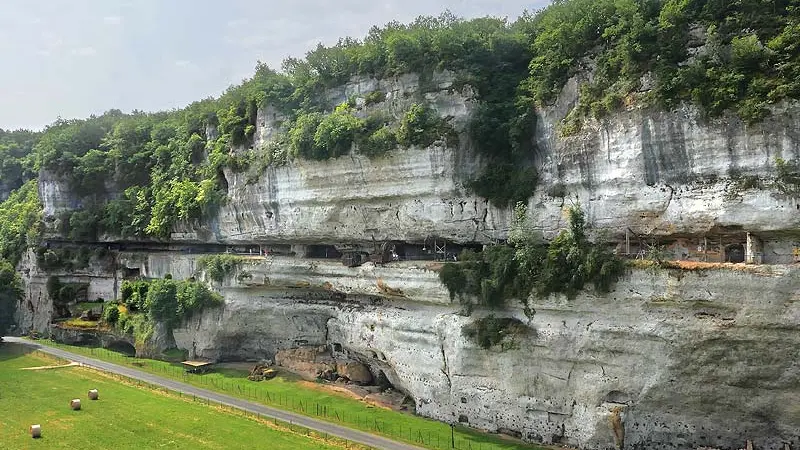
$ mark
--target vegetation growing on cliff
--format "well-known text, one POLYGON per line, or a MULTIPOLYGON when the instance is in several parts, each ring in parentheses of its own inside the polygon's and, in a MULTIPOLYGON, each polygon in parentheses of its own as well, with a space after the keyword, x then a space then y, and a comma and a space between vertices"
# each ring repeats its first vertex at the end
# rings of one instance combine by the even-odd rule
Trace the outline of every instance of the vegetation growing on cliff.
POLYGON ((624 264, 603 243, 591 243, 586 236, 584 214, 578 206, 569 209, 569 227, 548 244, 533 232, 526 215, 526 207, 520 204, 515 210, 515 219, 508 245, 495 245, 481 252, 464 251, 457 262, 445 265, 438 275, 453 299, 458 298, 467 309, 471 311, 473 299, 477 299, 478 304, 493 309, 503 308, 507 300, 516 299, 522 301, 529 316, 533 313, 528 303, 530 295, 541 297, 560 292, 571 298, 591 283, 599 292, 608 292, 624 271, 624 264))
MULTIPOLYGON (((165 325, 170 330, 179 325, 186 319, 206 308, 218 306, 224 302, 222 296, 210 290, 205 284, 190 280, 179 281, 168 278, 155 280, 125 280, 121 287, 121 300, 125 310, 116 314, 112 322, 111 317, 104 317, 107 322, 116 326, 118 330, 135 335, 137 344, 143 344, 149 339, 153 332, 154 323, 159 322, 165 325)), ((107 308, 116 307, 111 303, 107 308)))
POLYGON ((19 188, 28 181, 36 177, 33 167, 33 155, 32 150, 40 134, 26 130, 6 131, 0 128, 0 201, 3 201, 10 192, 19 188))
POLYGON ((555 99, 568 78, 582 72, 592 72, 591 80, 580 85, 580 101, 565 122, 565 133, 575 132, 585 116, 601 117, 637 100, 653 101, 667 108, 684 101, 697 104, 707 116, 717 116, 730 109, 748 121, 758 121, 768 113, 767 107, 785 98, 800 98, 800 54, 797 43, 800 39, 800 5, 791 0, 646 0, 571 0, 556 2, 534 17, 530 24, 533 38, 530 76, 524 86, 537 104, 547 104, 555 99), (652 91, 643 96, 639 93, 652 87, 652 91))
POLYGON ((519 320, 514 318, 500 318, 490 315, 476 320, 462 327, 462 334, 471 339, 484 349, 488 349, 496 345, 500 345, 503 350, 508 350, 514 347, 516 338, 532 331, 519 320))
POLYGON ((207 255, 199 258, 197 263, 198 269, 204 271, 210 279, 219 283, 223 282, 225 278, 233 274, 242 264, 245 260, 243 257, 229 254, 216 254, 214 255, 207 255))
POLYGON ((40 226, 42 219, 42 206, 39 198, 36 180, 30 180, 10 195, 8 199, 0 204, 0 261, 5 260, 9 262, 14 266, 18 263, 25 249, 38 243, 40 235, 40 226))

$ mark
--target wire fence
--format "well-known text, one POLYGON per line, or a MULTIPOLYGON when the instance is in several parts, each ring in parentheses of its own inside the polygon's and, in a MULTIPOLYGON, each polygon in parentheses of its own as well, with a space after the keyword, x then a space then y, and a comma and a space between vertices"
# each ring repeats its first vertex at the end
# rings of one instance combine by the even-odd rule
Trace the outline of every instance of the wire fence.
MULTIPOLYGON (((105 372, 110 378, 156 392, 162 392, 187 399, 191 398, 193 402, 215 407, 262 421, 269 422, 278 427, 290 430, 291 432, 301 434, 318 439, 347 448, 370 448, 364 445, 336 436, 332 436, 327 433, 317 431, 289 422, 283 421, 273 417, 266 416, 233 406, 218 402, 207 397, 184 394, 180 391, 173 391, 167 388, 123 375, 111 372, 105 372)), ((39 350, 31 352, 23 350, 14 350, 18 354, 31 354, 47 360, 54 360, 58 357, 39 350)), ((64 349, 72 349, 68 346, 55 344, 54 346, 64 349)), ((109 351, 109 356, 114 354, 109 351)), ((118 355, 121 359, 125 357, 118 355)))
MULTIPOLYGON (((211 376, 214 372, 203 374, 188 373, 184 368, 162 362, 127 356, 101 348, 76 347, 48 341, 47 345, 77 353, 84 353, 99 359, 175 379, 200 387, 204 387, 237 397, 332 422, 380 435, 399 441, 404 441, 432 449, 478 450, 507 449, 516 446, 508 443, 497 445, 490 442, 477 441, 469 435, 465 436, 458 428, 444 424, 434 424, 439 430, 424 429, 379 418, 373 413, 353 413, 318 402, 300 398, 286 393, 269 391, 269 382, 255 382, 244 379, 228 379, 211 376)), ((148 384, 134 379, 136 385, 143 386, 148 384)), ((166 390, 155 386, 154 390, 166 390)), ((215 402, 204 399, 210 404, 215 402)))

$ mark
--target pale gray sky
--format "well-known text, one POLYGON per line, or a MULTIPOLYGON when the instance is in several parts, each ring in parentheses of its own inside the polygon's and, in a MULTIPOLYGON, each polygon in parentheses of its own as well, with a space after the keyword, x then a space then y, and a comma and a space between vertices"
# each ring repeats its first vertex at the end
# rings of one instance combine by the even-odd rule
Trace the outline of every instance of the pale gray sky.
POLYGON ((546 0, 382 0, 225 0, 2 0, 0 10, 0 129, 40 128, 60 117, 79 118, 116 108, 128 111, 135 109, 150 111, 181 107, 195 100, 218 95, 229 86, 251 75, 258 59, 277 69, 285 56, 302 56, 318 42, 333 44, 342 36, 363 37, 371 26, 395 20, 407 22, 420 15, 437 15, 448 8, 459 16, 470 17, 489 15, 516 18, 526 9, 535 10, 550 2, 546 0))

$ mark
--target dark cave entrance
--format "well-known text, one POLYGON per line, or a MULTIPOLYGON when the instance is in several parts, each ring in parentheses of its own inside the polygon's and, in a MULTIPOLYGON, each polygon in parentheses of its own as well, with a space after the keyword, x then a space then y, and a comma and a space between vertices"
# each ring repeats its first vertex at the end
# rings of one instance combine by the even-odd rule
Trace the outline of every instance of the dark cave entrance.
POLYGON ((745 259, 745 255, 744 246, 741 244, 733 244, 725 247, 725 261, 731 263, 743 263, 745 259))
POLYGON ((132 357, 136 355, 136 350, 133 345, 126 341, 114 341, 109 344, 106 348, 112 351, 124 354, 126 356, 132 357))

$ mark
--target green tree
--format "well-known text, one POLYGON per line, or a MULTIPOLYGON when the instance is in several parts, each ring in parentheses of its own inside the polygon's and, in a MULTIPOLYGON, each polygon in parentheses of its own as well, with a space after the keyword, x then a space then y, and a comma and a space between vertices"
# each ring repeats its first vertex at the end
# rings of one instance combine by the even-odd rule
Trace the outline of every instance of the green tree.
POLYGON ((14 324, 14 318, 17 305, 21 301, 23 293, 22 284, 20 279, 14 268, 8 261, 0 260, 0 337, 9 331, 14 324))
POLYGON ((151 318, 164 323, 171 329, 179 324, 179 310, 177 296, 177 282, 170 279, 153 280, 149 285, 145 302, 145 306, 151 318))
POLYGON ((324 154, 331 159, 348 153, 358 134, 364 129, 365 125, 364 121, 354 116, 351 108, 346 104, 342 104, 337 107, 334 112, 324 117, 319 124, 314 135, 314 145, 320 155, 324 154))
POLYGON ((30 180, 10 195, 7 200, 0 204, 0 258, 8 261, 13 265, 17 264, 26 248, 36 245, 40 236, 40 225, 42 218, 42 206, 38 196, 38 189, 36 180, 30 180))

